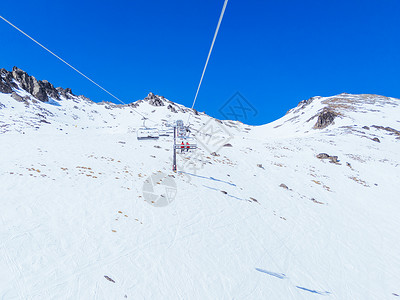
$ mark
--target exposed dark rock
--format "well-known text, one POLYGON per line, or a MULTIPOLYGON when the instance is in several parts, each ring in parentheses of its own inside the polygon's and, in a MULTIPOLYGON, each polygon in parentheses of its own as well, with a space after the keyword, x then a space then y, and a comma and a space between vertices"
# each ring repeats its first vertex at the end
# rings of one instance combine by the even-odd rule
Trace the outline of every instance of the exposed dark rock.
POLYGON ((103 276, 109 281, 115 283, 115 281, 108 276, 103 276))
POLYGON ((0 92, 5 93, 11 93, 13 88, 17 88, 18 87, 16 83, 13 80, 13 78, 12 73, 3 68, 1 69, 0 70, 0 92))
POLYGON ((233 147, 232 144, 228 143, 226 144, 224 144, 223 147, 233 147))
POLYGON ((311 198, 311 202, 312 200, 314 203, 321 204, 325 204, 322 202, 318 201, 314 198, 311 198))
POLYGON ((330 159, 331 162, 335 163, 339 163, 338 156, 331 156, 330 159))
POLYGON ((24 101, 23 97, 22 97, 15 92, 12 92, 11 97, 15 100, 19 102, 24 102, 24 101))
POLYGON ((0 93, 5 93, 7 94, 12 93, 12 89, 10 85, 8 84, 7 83, 4 79, 0 77, 0 93))
POLYGON ((258 200, 252 197, 250 197, 250 200, 254 202, 258 203, 258 200))
POLYGON ((315 129, 321 129, 325 128, 334 122, 334 120, 337 116, 338 115, 334 112, 328 109, 324 109, 318 116, 318 118, 316 123, 314 126, 315 129))
POLYGON ((196 109, 192 109, 195 115, 199 115, 198 111, 196 109))
POLYGON ((62 96, 67 99, 71 99, 73 95, 74 97, 75 95, 71 92, 73 91, 69 88, 64 89, 61 87, 57 87, 56 89, 58 93, 62 96))
POLYGON ((19 102, 23 102, 25 104, 29 106, 29 100, 31 100, 30 96, 26 96, 22 97, 15 92, 12 92, 11 95, 11 97, 15 100, 19 102))
POLYGON ((331 163, 339 164, 339 161, 338 156, 331 156, 325 153, 321 153, 315 156, 320 159, 329 159, 331 163))
POLYGON ((43 102, 48 102, 48 100, 49 100, 45 89, 41 81, 37 81, 35 77, 31 76, 33 85, 32 90, 30 93, 36 98, 43 102))
POLYGON ((366 130, 370 130, 371 129, 367 126, 363 126, 362 128, 366 130))
POLYGON ((136 103, 134 102, 127 105, 133 108, 135 108, 139 106, 139 103, 136 103))
POLYGON ((43 80, 42 83, 44 88, 46 92, 49 97, 55 99, 60 100, 59 94, 58 92, 51 83, 46 80, 43 80))
POLYGON ((43 83, 42 82, 37 80, 34 76, 30 76, 25 72, 17 67, 13 67, 12 76, 16 81, 20 83, 22 89, 23 89, 32 95, 36 98, 43 102, 47 102, 48 101, 48 97, 43 83))
MULTIPOLYGON (((94 103, 90 98, 86 97, 83 95, 79 95, 78 98, 79 98, 90 103, 94 103)), ((124 106, 129 106, 127 105, 121 105, 124 106)))
POLYGON ((261 164, 257 164, 257 167, 264 169, 263 165, 261 164))
POLYGON ((371 140, 379 143, 380 143, 380 142, 379 138, 376 137, 371 140))
POLYGON ((13 88, 18 88, 18 86, 14 81, 13 77, 12 72, 7 71, 5 70, 6 72, 3 77, 7 84, 8 84, 13 88))
POLYGON ((221 156, 215 152, 212 152, 211 155, 214 156, 221 156))
POLYGON ((326 159, 330 157, 328 154, 324 153, 321 153, 316 156, 316 157, 320 159, 326 159))
POLYGON ((280 183, 280 187, 281 187, 287 190, 289 189, 288 186, 282 183, 281 185, 280 183))
POLYGON ((225 191, 220 191, 224 194, 229 194, 225 191))
POLYGON ((382 126, 373 125, 371 126, 377 129, 384 130, 390 132, 392 134, 396 135, 400 137, 400 131, 397 130, 390 127, 386 127, 382 126))
POLYGON ((167 109, 171 110, 171 112, 176 113, 178 112, 176 110, 170 103, 167 107, 167 109))
POLYGON ((143 100, 148 101, 149 104, 157 107, 166 105, 164 103, 164 102, 160 96, 154 95, 151 91, 146 98, 143 100))
POLYGON ((299 102, 296 108, 290 109, 290 110, 286 112, 286 116, 289 113, 294 111, 295 110, 303 109, 305 107, 311 103, 315 100, 321 98, 320 96, 314 96, 316 97, 312 97, 307 100, 303 100, 299 102))

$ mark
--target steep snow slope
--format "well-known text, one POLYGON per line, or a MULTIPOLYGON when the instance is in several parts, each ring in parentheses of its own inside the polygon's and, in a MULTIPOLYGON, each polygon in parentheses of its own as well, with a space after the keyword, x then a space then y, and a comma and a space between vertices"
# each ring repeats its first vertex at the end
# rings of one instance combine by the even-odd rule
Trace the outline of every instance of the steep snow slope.
POLYGON ((133 105, 96 104, 83 97, 72 96, 42 102, 20 89, 13 90, 22 97, 30 96, 26 103, 17 101, 8 94, 0 94, 0 156, 0 295, 3 299, 307 299, 325 296, 335 299, 393 299, 399 294, 400 262, 398 183, 400 179, 400 141, 396 132, 387 128, 399 129, 399 100, 371 95, 340 95, 303 102, 280 120, 263 126, 254 127, 231 121, 219 122, 204 114, 194 115, 192 119, 200 148, 197 152, 180 154, 177 167, 185 173, 171 173, 171 136, 155 141, 138 141, 134 132, 142 122, 135 109, 155 122, 152 126, 160 126, 163 120, 187 119, 189 109, 161 98, 162 106, 152 96, 133 105), (167 196, 168 190, 172 193, 167 206, 159 207, 148 203, 148 185, 155 181, 153 194, 167 196), (333 123, 322 129, 312 129, 324 108, 336 114, 333 123), (322 152, 338 157, 339 164, 315 157, 322 152), (165 190, 162 173, 173 183, 165 190), (176 113, 167 108, 169 104, 176 108, 176 113), (229 143, 232 147, 219 147, 229 143))

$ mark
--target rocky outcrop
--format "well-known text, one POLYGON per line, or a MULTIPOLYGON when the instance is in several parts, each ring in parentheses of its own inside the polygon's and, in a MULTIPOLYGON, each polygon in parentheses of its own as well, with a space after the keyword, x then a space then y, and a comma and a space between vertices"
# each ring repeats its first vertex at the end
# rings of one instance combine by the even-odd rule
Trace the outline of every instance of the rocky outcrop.
POLYGON ((58 93, 62 96, 67 99, 71 99, 73 95, 74 97, 75 95, 71 92, 73 91, 69 88, 64 89, 61 87, 57 87, 56 89, 58 93))
POLYGON ((23 89, 32 95, 36 98, 43 102, 47 102, 48 101, 48 97, 46 91, 45 86, 43 82, 39 81, 33 76, 29 76, 27 73, 20 69, 16 67, 14 67, 12 73, 13 79, 20 83, 22 89, 23 89))
POLYGON ((324 109, 318 116, 318 118, 316 123, 314 126, 315 129, 321 129, 325 128, 334 122, 334 120, 337 116, 337 114, 331 110, 327 109, 324 109))
POLYGON ((37 81, 35 77, 31 76, 32 82, 32 86, 28 88, 30 88, 30 93, 36 98, 43 102, 48 102, 48 96, 42 82, 37 81))
POLYGON ((130 103, 129 102, 128 106, 134 108, 139 107, 139 104, 134 102, 130 103))
POLYGON ((324 153, 321 153, 316 156, 316 157, 320 159, 326 159, 330 157, 328 154, 324 153))
POLYGON ((330 156, 329 154, 323 153, 319 153, 319 154, 315 156, 319 159, 330 159, 328 160, 332 163, 339 164, 339 161, 338 156, 330 156))
POLYGON ((16 93, 14 92, 12 92, 11 97, 15 100, 19 102, 23 102, 24 100, 23 98, 16 93))
POLYGON ((29 104, 30 96, 25 96, 23 97, 19 95, 15 92, 14 91, 11 93, 11 97, 15 100, 19 102, 23 102, 25 104, 29 106, 29 104))
POLYGON ((158 107, 160 106, 164 106, 165 105, 163 99, 165 98, 157 95, 154 95, 151 91, 145 99, 144 97, 145 102, 146 100, 150 105, 158 107))
POLYGON ((0 93, 13 93, 13 90, 20 88, 24 90, 34 97, 43 102, 48 102, 50 98, 60 100, 60 95, 65 97, 66 99, 70 99, 73 94, 71 89, 55 88, 51 83, 46 80, 41 81, 36 79, 34 76, 29 76, 26 72, 22 70, 17 67, 13 67, 13 70, 10 72, 4 69, 5 68, 0 69, 0 93))
POLYGON ((167 109, 171 110, 171 112, 176 113, 178 112, 176 110, 170 103, 167 107, 167 109))
POLYGON ((47 95, 51 98, 55 99, 60 100, 59 94, 58 92, 51 83, 46 80, 41 81, 41 82, 44 88, 47 95))
POLYGON ((2 79, 4 78, 0 78, 0 93, 5 93, 7 94, 12 93, 12 88, 2 79))
POLYGON ((11 73, 6 70, 3 68, 1 69, 0 70, 0 92, 3 93, 8 93, 6 94, 12 93, 12 88, 17 86, 12 82, 12 78, 13 80, 11 73))

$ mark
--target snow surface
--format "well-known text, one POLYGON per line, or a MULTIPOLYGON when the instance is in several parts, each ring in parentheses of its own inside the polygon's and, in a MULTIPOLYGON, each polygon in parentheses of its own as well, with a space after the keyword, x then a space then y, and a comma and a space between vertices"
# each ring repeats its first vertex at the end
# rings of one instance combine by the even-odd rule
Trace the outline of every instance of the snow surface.
MULTIPOLYGON (((286 116, 270 124, 256 127, 229 121, 218 122, 204 114, 192 117, 194 132, 203 132, 211 124, 231 147, 220 147, 205 135, 198 135, 200 148, 195 153, 178 154, 178 173, 171 172, 172 140, 170 136, 154 140, 137 141, 135 132, 143 122, 130 106, 94 103, 83 97, 25 104, 12 99, 10 95, 0 94, 0 299, 311 299, 323 297, 334 299, 395 299, 400 292, 400 205, 398 193, 400 178, 400 141, 393 133, 371 126, 375 125, 400 129, 400 100, 372 95, 340 95, 333 97, 319 97, 290 111, 286 116), (168 206, 157 207, 147 202, 143 190, 149 176, 164 174, 176 184, 176 196, 168 206), (312 129, 317 117, 313 117, 326 106, 341 113, 334 124, 322 130, 312 129), (339 156, 340 165, 315 158, 321 152, 339 156), (380 143, 371 140, 378 136, 380 143), (210 155, 215 150, 220 156, 210 155)), ((179 113, 172 113, 166 106, 154 107, 142 100, 136 109, 151 119, 146 125, 159 127, 163 121, 186 120, 189 113, 183 106, 173 104, 179 113)), ((156 184, 156 193, 163 193, 163 187, 156 184)))

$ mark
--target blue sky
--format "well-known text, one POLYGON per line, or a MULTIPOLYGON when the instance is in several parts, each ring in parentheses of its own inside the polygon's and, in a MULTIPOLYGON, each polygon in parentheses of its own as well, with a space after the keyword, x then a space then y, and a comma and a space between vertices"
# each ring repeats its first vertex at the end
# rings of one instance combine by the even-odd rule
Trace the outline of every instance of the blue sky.
MULTIPOLYGON (((219 110, 236 92, 240 92, 257 112, 249 114, 241 120, 250 124, 263 124, 277 119, 300 101, 317 95, 326 96, 342 93, 371 93, 400 98, 400 22, 400 0, 358 1, 284 0, 280 1, 230 0, 195 108, 218 118, 224 117, 219 110)), ((142 99, 151 91, 187 106, 191 106, 224 0, 115 1, 27 1, 23 0, 1 3, 0 15, 8 19, 87 75, 126 102, 142 99)), ((83 94, 95 101, 114 101, 112 98, 52 56, 4 22, 0 20, 0 66, 10 70, 15 65, 40 79, 47 79, 56 86, 70 87, 77 94, 83 94)))

